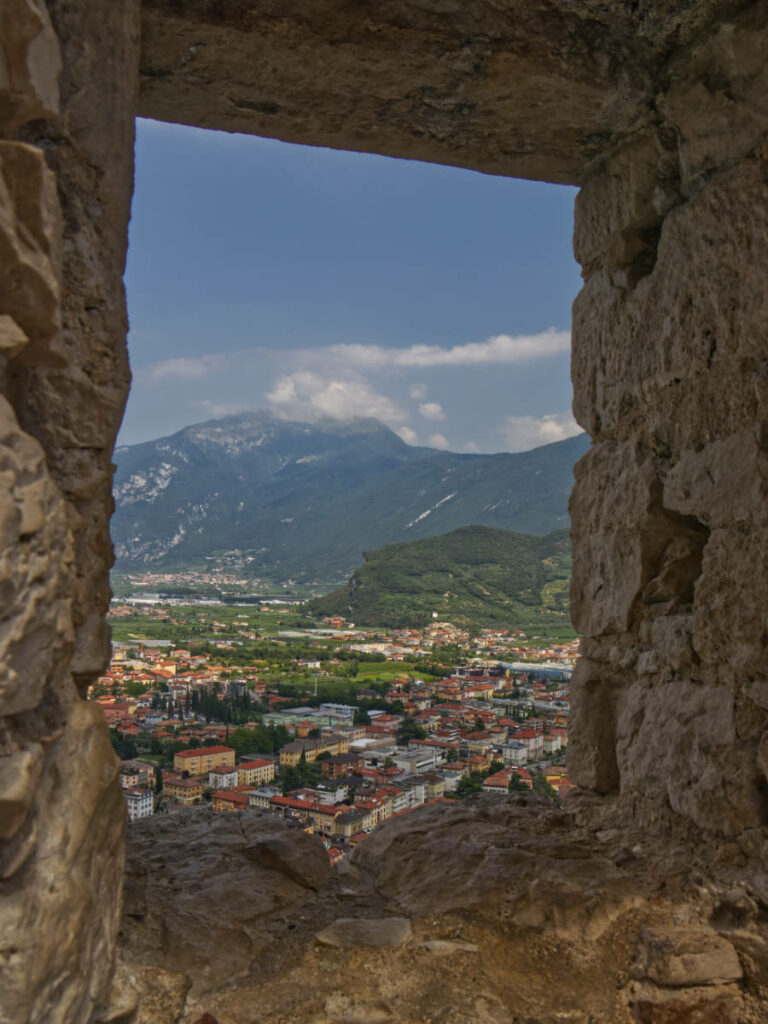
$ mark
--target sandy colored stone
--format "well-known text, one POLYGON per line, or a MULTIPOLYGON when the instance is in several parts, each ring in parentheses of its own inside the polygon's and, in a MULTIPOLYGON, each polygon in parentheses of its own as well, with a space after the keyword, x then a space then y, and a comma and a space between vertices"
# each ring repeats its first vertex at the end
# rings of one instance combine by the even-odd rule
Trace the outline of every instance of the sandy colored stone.
POLYGON ((385 1024, 385 1022, 393 1020, 391 1009, 386 1002, 382 1001, 367 1003, 360 1003, 347 996, 336 994, 328 997, 324 1005, 324 1011, 327 1018, 340 1024, 385 1024))
POLYGON ((732 993, 711 997, 698 991, 691 994, 684 998, 654 998, 638 999, 632 1004, 633 1020, 639 1024, 738 1024, 743 1008, 737 996, 732 993))
POLYGON ((58 78, 61 68, 61 56, 59 42, 53 29, 47 7, 43 0, 4 0, 0 13, 0 124, 14 126, 26 120, 56 115, 59 108, 58 78))
POLYGON ((117 975, 113 982, 108 1004, 98 1014, 95 1024, 122 1024, 126 1022, 133 1024, 178 1024, 182 1016, 191 982, 185 974, 169 971, 160 967, 143 965, 121 959, 118 963, 117 975))
POLYGON ((681 987, 703 985, 719 985, 740 980, 743 973, 736 950, 730 942, 710 929, 672 928, 663 930, 648 931, 641 936, 641 944, 632 972, 635 977, 646 979, 665 987, 681 987))
POLYGON ((317 933, 316 940, 324 945, 353 949, 363 946, 382 948, 388 947, 397 948, 407 942, 411 934, 411 924, 407 918, 388 917, 379 919, 339 918, 328 927, 317 933))
POLYGON ((439 956, 450 955, 457 953, 475 953, 479 951, 479 947, 475 944, 461 941, 440 939, 432 939, 419 944, 422 947, 434 954, 439 956))
MULTIPOLYGON (((60 226, 55 177, 48 168, 42 151, 29 145, 0 140, 0 265, 2 272, 0 283, 0 309, 6 317, 10 317, 29 342, 22 352, 26 360, 43 362, 60 360, 61 354, 56 345, 60 323, 59 286, 60 226)), ((21 348, 23 343, 16 334, 15 346, 21 348)))
POLYGON ((8 839, 16 832, 22 823, 34 799, 35 791, 42 768, 42 747, 36 746, 0 757, 0 838, 8 839))

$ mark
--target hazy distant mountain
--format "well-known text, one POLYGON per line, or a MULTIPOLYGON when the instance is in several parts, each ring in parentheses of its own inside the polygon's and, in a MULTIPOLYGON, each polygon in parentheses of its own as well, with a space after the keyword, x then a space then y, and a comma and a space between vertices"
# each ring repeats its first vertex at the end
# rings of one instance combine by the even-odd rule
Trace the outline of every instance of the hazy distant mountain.
POLYGON ((513 627, 552 624, 567 625, 571 554, 569 532, 564 530, 540 537, 478 526, 467 526, 442 535, 402 544, 390 545, 365 554, 364 564, 353 574, 348 584, 309 604, 316 615, 343 615, 359 625, 397 628, 420 627, 435 618, 461 625, 513 627))
POLYGON ((115 510, 112 526, 118 568, 173 568, 235 553, 245 559, 250 573, 264 578, 328 584, 345 580, 361 561, 364 550, 442 533, 471 523, 543 535, 568 525, 567 501, 572 485, 572 467, 589 445, 585 435, 517 454, 458 454, 408 445, 377 420, 289 422, 262 411, 190 426, 167 438, 116 449, 115 510))

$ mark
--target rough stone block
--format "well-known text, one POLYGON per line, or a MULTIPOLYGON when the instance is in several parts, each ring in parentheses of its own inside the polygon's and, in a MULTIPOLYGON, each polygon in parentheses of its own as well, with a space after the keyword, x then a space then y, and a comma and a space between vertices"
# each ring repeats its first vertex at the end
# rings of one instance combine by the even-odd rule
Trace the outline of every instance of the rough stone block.
POLYGON ((571 589, 571 615, 577 631, 588 636, 625 632, 629 628, 632 612, 643 585, 643 559, 639 536, 652 502, 653 467, 649 464, 638 464, 631 446, 605 442, 597 444, 580 460, 575 469, 575 484, 570 505, 574 553, 571 589))
POLYGON ((317 941, 324 945, 353 949, 365 946, 381 948, 388 947, 398 948, 407 942, 411 934, 411 925, 409 919, 396 917, 377 919, 340 918, 316 935, 317 941))
POLYGON ((59 42, 52 27, 46 4, 41 0, 4 0, 0 13, 0 123, 8 130, 28 120, 54 116, 59 110, 59 94, 58 79, 61 68, 61 58, 59 42))
POLYGON ((323 847, 309 838, 301 834, 264 836, 245 851, 247 857, 267 869, 277 871, 298 884, 313 889, 318 889, 330 879, 332 871, 329 859, 323 847))
POLYGON ((710 929, 702 928, 672 928, 661 930, 648 930, 640 937, 640 946, 632 971, 633 977, 649 980, 663 987, 680 987, 704 985, 719 985, 737 981, 742 977, 742 968, 735 948, 729 941, 710 929))
POLYGON ((0 298, 0 312, 12 318, 29 341, 22 352, 26 361, 43 363, 60 361, 61 355, 56 346, 56 337, 60 329, 59 284, 60 216, 54 175, 47 168, 42 150, 26 144, 0 141, 0 298))

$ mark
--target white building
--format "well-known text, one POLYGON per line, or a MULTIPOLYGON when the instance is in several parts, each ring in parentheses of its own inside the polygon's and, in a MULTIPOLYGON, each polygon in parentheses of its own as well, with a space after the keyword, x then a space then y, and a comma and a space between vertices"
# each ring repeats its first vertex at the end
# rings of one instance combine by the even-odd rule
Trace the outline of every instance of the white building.
POLYGON ((449 768, 442 769, 439 773, 445 781, 445 786, 446 792, 455 792, 463 776, 463 771, 456 769, 449 768))
POLYGON ((209 770, 208 779, 208 785, 216 791, 232 788, 238 784, 238 768, 233 766, 231 767, 219 767, 209 770))
POLYGON ((433 748, 410 748, 407 753, 396 753, 393 759, 396 765, 401 771, 410 774, 419 774, 434 771, 438 764, 438 758, 433 748))
POLYGON ((518 741, 512 741, 502 747, 502 752, 503 760, 505 765, 524 765, 528 759, 528 748, 526 744, 518 741))
POLYGON ((264 786, 249 793, 249 807, 254 807, 269 808, 271 799, 275 796, 281 795, 280 788, 272 786, 264 786))
POLYGON ((154 812, 153 794, 150 790, 142 789, 129 789, 124 791, 129 822, 131 822, 137 819, 151 816, 154 812))

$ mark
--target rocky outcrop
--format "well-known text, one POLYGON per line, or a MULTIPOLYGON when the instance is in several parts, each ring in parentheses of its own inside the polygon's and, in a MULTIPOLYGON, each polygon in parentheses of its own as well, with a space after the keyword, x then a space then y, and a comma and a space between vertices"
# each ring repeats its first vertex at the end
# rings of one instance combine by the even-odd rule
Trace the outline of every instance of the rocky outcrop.
POLYGON ((653 844, 640 842, 628 850, 625 835, 579 828, 571 817, 530 796, 435 805, 385 823, 357 847, 350 862, 312 887, 255 861, 251 851, 261 843, 285 842, 294 849, 294 868, 327 857, 318 839, 294 832, 268 816, 197 813, 137 823, 129 836, 127 893, 119 974, 102 1020, 143 1021, 140 1009, 163 997, 177 1009, 162 1021, 190 1024, 208 1013, 220 1024, 240 1024, 256 1004, 262 1024, 282 1022, 457 1022, 567 1022, 740 1024, 761 1019, 762 974, 768 953, 755 895, 745 884, 726 890, 692 881, 692 863, 663 858, 653 844), (134 993, 135 1008, 126 1010, 126 989, 134 993))

